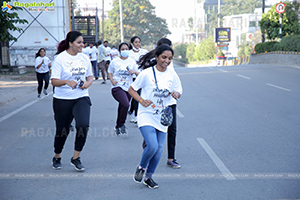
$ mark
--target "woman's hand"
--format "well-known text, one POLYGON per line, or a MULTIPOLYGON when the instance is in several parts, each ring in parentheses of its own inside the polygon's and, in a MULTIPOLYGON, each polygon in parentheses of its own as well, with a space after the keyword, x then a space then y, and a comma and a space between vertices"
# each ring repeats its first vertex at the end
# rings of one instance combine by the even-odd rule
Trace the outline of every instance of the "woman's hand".
POLYGON ((142 100, 140 103, 145 107, 146 107, 150 106, 153 102, 150 100, 145 99, 147 100, 142 100))
POLYGON ((75 81, 71 80, 66 80, 66 85, 70 86, 72 89, 77 88, 75 87, 79 84, 75 81))
POLYGON ((175 91, 171 92, 171 96, 175 99, 178 100, 181 96, 182 95, 178 92, 175 91))
POLYGON ((92 85, 93 81, 93 76, 90 76, 86 78, 86 81, 82 81, 85 83, 79 88, 83 89, 87 89, 92 85))
POLYGON ((112 85, 115 86, 117 85, 118 81, 112 80, 111 81, 112 85))

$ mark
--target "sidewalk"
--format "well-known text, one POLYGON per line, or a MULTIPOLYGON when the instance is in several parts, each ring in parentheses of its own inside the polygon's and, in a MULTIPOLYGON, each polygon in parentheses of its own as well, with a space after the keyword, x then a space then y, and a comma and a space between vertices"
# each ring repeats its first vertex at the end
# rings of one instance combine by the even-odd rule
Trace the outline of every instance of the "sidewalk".
POLYGON ((36 77, 35 73, 26 73, 28 74, 18 75, 0 75, 0 107, 6 106, 10 103, 27 95, 36 95, 37 84, 36 77))

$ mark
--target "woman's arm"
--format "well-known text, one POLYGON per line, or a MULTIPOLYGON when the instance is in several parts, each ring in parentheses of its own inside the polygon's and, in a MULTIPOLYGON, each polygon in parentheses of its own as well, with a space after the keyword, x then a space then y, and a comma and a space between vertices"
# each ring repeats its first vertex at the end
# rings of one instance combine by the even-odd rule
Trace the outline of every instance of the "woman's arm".
POLYGON ((92 85, 93 81, 93 75, 89 76, 86 78, 86 82, 85 80, 83 86, 79 87, 82 89, 86 89, 90 87, 92 85))
POLYGON ((153 103, 151 100, 147 100, 146 98, 146 100, 142 99, 138 93, 132 88, 132 87, 131 85, 128 91, 129 94, 137 101, 145 107, 147 107, 153 103))
POLYGON ((40 64, 36 66, 36 69, 39 69, 42 65, 44 62, 44 58, 40 64))
POLYGON ((52 79, 51 80, 51 84, 56 87, 61 87, 59 86, 67 85, 74 89, 77 85, 78 83, 76 81, 70 80, 62 80, 54 78, 52 79))
POLYGON ((118 82, 113 79, 113 74, 112 73, 108 73, 108 75, 113 86, 117 85, 118 82))

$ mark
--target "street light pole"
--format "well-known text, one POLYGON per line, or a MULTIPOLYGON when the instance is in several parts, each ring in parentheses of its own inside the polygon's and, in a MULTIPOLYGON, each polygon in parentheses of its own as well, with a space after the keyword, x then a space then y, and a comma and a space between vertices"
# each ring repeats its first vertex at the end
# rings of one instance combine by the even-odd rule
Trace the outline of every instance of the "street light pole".
POLYGON ((220 14, 221 15, 220 9, 221 11, 220 4, 220 0, 218 0, 218 28, 220 28, 220 16, 221 18, 220 14))
POLYGON ((120 23, 121 37, 121 42, 124 42, 123 27, 123 20, 122 5, 122 0, 119 0, 119 4, 120 14, 120 23))
MULTIPOLYGON (((264 14, 265 8, 265 0, 262 0, 262 14, 264 14)), ((265 37, 264 30, 261 30, 262 34, 262 43, 266 42, 265 41, 265 37)))

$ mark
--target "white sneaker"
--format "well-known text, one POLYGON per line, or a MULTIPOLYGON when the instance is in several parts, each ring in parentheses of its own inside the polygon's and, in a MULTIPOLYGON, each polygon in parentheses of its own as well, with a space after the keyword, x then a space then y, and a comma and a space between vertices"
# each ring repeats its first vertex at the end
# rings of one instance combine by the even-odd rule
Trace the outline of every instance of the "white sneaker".
POLYGON ((137 124, 137 116, 134 116, 134 122, 133 123, 137 124))
POLYGON ((135 117, 133 113, 129 115, 130 121, 131 123, 135 123, 135 117))

